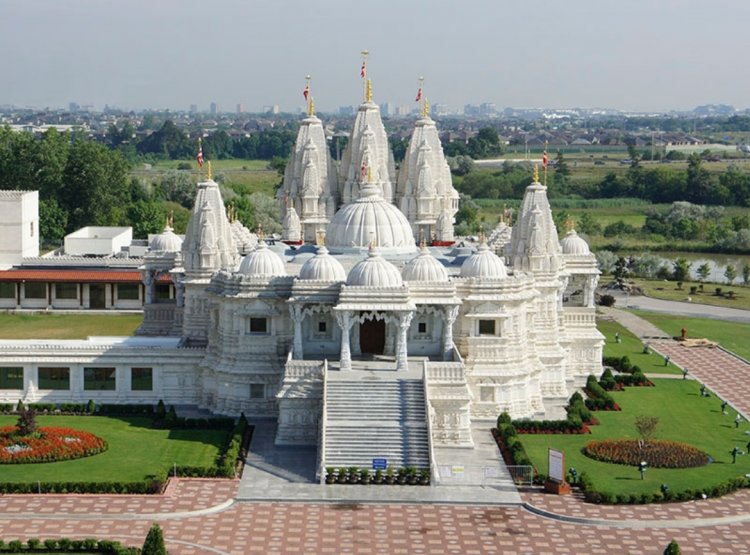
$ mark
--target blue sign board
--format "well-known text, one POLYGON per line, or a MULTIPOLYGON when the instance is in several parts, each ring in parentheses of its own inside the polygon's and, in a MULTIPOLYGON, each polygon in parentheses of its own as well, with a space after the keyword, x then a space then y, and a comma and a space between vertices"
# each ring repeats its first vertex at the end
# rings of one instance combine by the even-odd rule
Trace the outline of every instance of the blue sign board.
POLYGON ((386 470, 387 468, 387 459, 383 458, 376 458, 372 459, 372 469, 375 470, 386 470))

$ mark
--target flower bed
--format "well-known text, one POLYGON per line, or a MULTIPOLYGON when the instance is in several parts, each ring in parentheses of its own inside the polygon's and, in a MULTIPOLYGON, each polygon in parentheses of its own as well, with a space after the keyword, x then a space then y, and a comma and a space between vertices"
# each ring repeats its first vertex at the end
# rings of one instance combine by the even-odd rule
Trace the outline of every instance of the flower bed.
POLYGON ((593 459, 603 462, 636 466, 643 461, 647 462, 649 467, 656 468, 689 468, 703 466, 709 463, 710 459, 709 455, 688 444, 678 442, 662 440, 652 440, 644 444, 642 449, 637 439, 623 439, 621 440, 605 440, 588 442, 583 449, 583 454, 593 459))
POLYGON ((28 436, 18 435, 16 426, 7 426, 0 429, 0 463, 6 464, 21 463, 37 463, 70 460, 90 456, 103 452, 107 449, 106 441, 88 432, 68 428, 46 427, 39 428, 38 432, 28 436))

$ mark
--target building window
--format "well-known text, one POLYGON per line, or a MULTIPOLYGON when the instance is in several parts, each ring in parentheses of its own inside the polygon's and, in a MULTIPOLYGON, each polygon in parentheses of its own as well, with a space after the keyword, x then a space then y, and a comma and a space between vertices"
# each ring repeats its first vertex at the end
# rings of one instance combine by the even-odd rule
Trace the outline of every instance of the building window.
POLYGON ((250 384, 250 399, 265 399, 265 384, 250 384))
POLYGON ((15 298, 16 292, 15 283, 7 282, 0 282, 0 298, 15 298))
POLYGON ((70 367, 38 367, 38 388, 41 390, 70 390, 70 367))
POLYGON ((55 297, 58 299, 77 299, 78 295, 78 284, 74 283, 55 283, 55 297))
POLYGON ((480 402, 495 402, 495 387, 480 387, 480 402))
POLYGON ((327 331, 327 322, 323 321, 319 321, 318 324, 318 332, 324 335, 327 331))
POLYGON ((135 283, 121 283, 117 285, 117 296, 118 300, 139 300, 139 293, 140 285, 135 283))
POLYGON ((8 389, 23 390, 23 367, 5 367, 0 369, 0 389, 8 389))
POLYGON ((154 290, 154 297, 157 302, 166 301, 170 300, 170 285, 161 283, 162 284, 156 283, 154 290))
POLYGON ((418 322, 417 331, 420 334, 426 334, 427 332, 427 323, 425 322, 418 322))
POLYGON ((144 367, 131 368, 131 391, 153 391, 153 372, 152 368, 144 367))
POLYGON ((496 328, 496 324, 495 320, 479 320, 478 323, 479 335, 495 335, 496 328))
POLYGON ((26 299, 45 299, 47 295, 47 283, 31 282, 26 282, 24 289, 24 295, 26 299))
POLYGON ((249 329, 250 333, 264 334, 268 333, 268 318, 260 318, 250 317, 249 329))
POLYGON ((98 368, 84 368, 84 390, 108 390, 112 391, 116 389, 116 369, 113 367, 102 367, 98 368))

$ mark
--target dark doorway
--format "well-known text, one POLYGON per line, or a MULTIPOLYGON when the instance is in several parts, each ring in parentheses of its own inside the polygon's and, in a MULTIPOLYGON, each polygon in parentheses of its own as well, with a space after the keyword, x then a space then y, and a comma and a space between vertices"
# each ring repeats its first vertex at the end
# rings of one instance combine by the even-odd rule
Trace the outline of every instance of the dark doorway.
POLYGON ((98 283, 100 284, 89 284, 89 308, 94 309, 104 309, 106 306, 106 301, 105 284, 98 283))
POLYGON ((360 325, 360 349, 363 354, 383 354, 385 343, 385 320, 367 320, 360 325))

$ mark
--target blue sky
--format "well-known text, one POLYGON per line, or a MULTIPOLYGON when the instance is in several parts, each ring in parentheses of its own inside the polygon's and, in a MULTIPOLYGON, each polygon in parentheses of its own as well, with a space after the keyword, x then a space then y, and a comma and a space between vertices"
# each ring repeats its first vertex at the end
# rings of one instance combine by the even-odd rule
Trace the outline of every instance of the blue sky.
POLYGON ((205 110, 213 100, 230 112, 240 102, 247 111, 259 111, 263 105, 277 104, 289 112, 303 105, 304 75, 313 75, 313 93, 319 110, 357 103, 361 100, 360 50, 371 51, 368 67, 376 101, 412 105, 419 75, 425 76, 425 94, 432 103, 445 103, 455 110, 467 103, 494 102, 497 106, 608 107, 635 110, 687 109, 703 103, 728 103, 740 108, 750 107, 750 73, 746 70, 750 48, 750 3, 739 0, 628 0, 518 0, 382 0, 363 2, 356 0, 68 0, 0 0, 0 47, 5 54, 0 102, 26 106, 66 106, 70 101, 102 107, 106 103, 128 108, 144 107, 186 109, 193 103, 205 110))

